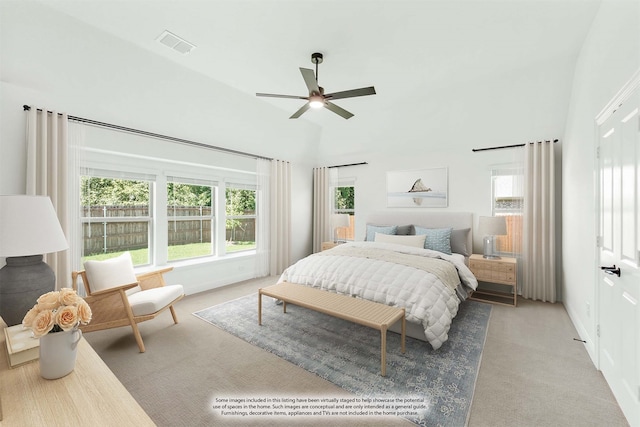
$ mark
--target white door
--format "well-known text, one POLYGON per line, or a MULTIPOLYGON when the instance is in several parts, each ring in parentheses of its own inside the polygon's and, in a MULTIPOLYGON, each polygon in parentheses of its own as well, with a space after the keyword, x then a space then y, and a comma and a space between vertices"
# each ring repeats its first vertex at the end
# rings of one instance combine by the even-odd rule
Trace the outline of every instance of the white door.
POLYGON ((599 136, 599 165, 600 199, 599 213, 600 231, 599 257, 600 266, 608 269, 600 270, 598 284, 598 306, 599 364, 602 371, 631 426, 640 426, 640 238, 640 90, 637 86, 635 90, 625 97, 622 104, 603 122, 598 126, 599 136))

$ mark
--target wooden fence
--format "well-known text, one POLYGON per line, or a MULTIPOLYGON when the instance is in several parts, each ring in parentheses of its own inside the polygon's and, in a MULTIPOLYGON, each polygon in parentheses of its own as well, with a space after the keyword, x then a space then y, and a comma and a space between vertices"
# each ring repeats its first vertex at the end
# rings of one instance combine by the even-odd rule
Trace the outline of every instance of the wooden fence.
MULTIPOLYGON (((107 253, 147 248, 149 244, 149 221, 143 220, 126 220, 126 218, 141 218, 149 217, 149 208, 145 206, 97 206, 99 207, 83 208, 83 225, 84 255, 107 253)), ((172 217, 211 216, 211 207, 168 207, 168 242, 169 246, 206 242, 212 242, 212 221, 205 219, 183 219, 173 220, 172 217)), ((227 221, 226 237, 227 241, 255 241, 255 219, 244 219, 227 221)))
POLYGON ((507 236, 496 236, 495 243, 497 252, 516 254, 522 253, 522 238, 523 228, 522 215, 505 215, 507 227, 507 236))

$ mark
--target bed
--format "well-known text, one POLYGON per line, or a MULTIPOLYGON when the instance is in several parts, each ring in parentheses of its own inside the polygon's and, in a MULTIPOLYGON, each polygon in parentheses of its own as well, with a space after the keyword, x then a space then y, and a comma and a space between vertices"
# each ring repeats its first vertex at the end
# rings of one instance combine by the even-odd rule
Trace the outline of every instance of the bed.
POLYGON ((457 213, 389 212, 372 213, 366 220, 366 236, 364 241, 349 242, 303 258, 285 270, 278 282, 287 281, 368 300, 406 308, 407 335, 430 343, 437 350, 448 338, 448 331, 461 303, 477 286, 477 281, 467 266, 472 246, 472 227, 473 215, 469 213, 457 213))

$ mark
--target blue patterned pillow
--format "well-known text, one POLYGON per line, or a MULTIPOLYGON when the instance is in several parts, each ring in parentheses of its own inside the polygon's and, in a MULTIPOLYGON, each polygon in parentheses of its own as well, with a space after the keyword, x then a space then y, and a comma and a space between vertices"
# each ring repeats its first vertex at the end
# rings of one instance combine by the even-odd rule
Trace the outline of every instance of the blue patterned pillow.
POLYGON ((415 226, 415 231, 416 235, 426 235, 425 244, 425 248, 442 252, 451 256, 451 238, 452 228, 432 229, 415 226))
POLYGON ((367 224, 366 232, 366 236, 365 240, 371 242, 375 241, 375 233, 378 233, 392 235, 396 235, 398 226, 379 226, 367 224))

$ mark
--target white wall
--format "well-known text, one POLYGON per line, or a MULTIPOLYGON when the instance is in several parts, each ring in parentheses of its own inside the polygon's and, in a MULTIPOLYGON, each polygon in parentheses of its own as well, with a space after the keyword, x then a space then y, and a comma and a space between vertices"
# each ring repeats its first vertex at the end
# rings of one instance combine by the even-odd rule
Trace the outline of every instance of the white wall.
POLYGON ((576 68, 564 142, 563 163, 564 196, 563 200, 564 242, 563 256, 564 260, 564 303, 571 318, 583 339, 587 341, 586 347, 595 361, 595 334, 596 322, 595 309, 596 271, 597 267, 596 246, 595 202, 596 190, 594 183, 596 163, 594 154, 596 144, 595 117, 627 82, 640 67, 640 1, 604 0, 594 21, 579 58, 576 68), (590 315, 587 310, 587 303, 590 307, 590 315))
MULTIPOLYGON (((356 238, 363 239, 367 213, 374 211, 399 208, 386 208, 386 172, 427 168, 447 167, 449 180, 449 206, 440 210, 473 212, 476 225, 478 215, 491 215, 491 189, 490 172, 492 166, 521 160, 522 148, 475 152, 471 149, 526 143, 530 141, 562 139, 570 93, 572 72, 575 58, 563 57, 525 69, 519 69, 486 79, 467 82, 458 86, 441 88, 438 92, 417 93, 398 104, 385 107, 383 111, 367 113, 372 117, 356 116, 358 124, 346 122, 323 128, 320 163, 325 165, 344 164, 365 161, 369 165, 340 168, 340 175, 356 177, 356 238)), ((475 253, 482 253, 481 236, 474 236, 475 253)), ((560 206, 560 174, 558 170, 558 206, 560 206)), ((559 159, 562 142, 555 145, 559 159)), ((558 255, 562 243, 558 238, 558 255)))
MULTIPOLYGON (((93 28, 38 3, 13 1, 0 3, 0 194, 23 194, 25 187, 25 116, 21 109, 23 104, 64 111, 72 115, 279 159, 291 161, 293 165, 293 184, 294 202, 302 208, 293 215, 292 227, 295 237, 292 251, 294 260, 305 256, 311 249, 311 169, 314 164, 320 131, 317 125, 302 120, 292 123, 282 111, 245 94, 93 28)), ((192 269, 197 277, 191 278, 188 272, 179 279, 184 282, 198 282, 199 289, 207 283, 224 284, 251 277, 252 259, 238 265, 208 270, 202 267, 192 269)))
MULTIPOLYGON (((358 215, 357 234, 362 237, 367 212, 386 208, 386 171, 448 166, 450 205, 444 210, 473 212, 476 216, 490 213, 489 166, 513 161, 513 149, 473 153, 471 149, 560 137, 564 170, 561 177, 568 181, 563 189, 565 228, 565 281, 570 310, 581 312, 590 291, 584 290, 585 274, 579 267, 593 256, 584 237, 585 223, 593 230, 591 219, 576 220, 592 210, 592 156, 592 143, 593 117, 637 67, 637 22, 636 1, 605 1, 580 60, 571 96, 575 57, 558 57, 520 70, 507 70, 488 79, 462 82, 427 93, 415 92, 390 105, 369 97, 340 104, 357 115, 349 120, 329 120, 322 130, 307 120, 290 121, 282 111, 205 77, 92 28, 37 3, 0 1, 0 195, 24 192, 24 103, 65 111, 70 114, 291 161, 293 165, 293 261, 307 254, 311 248, 311 166, 367 161, 368 165, 340 169, 340 175, 356 177, 358 215), (610 38, 622 45, 617 51, 604 53, 602 46, 610 38), (603 66, 612 59, 616 66, 603 66)), ((197 272, 198 281, 219 280, 218 270, 208 279, 209 271, 197 272)), ((381 95, 393 87, 375 87, 381 95)))

